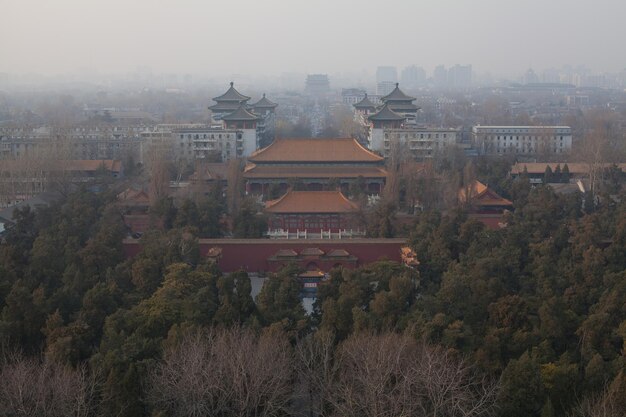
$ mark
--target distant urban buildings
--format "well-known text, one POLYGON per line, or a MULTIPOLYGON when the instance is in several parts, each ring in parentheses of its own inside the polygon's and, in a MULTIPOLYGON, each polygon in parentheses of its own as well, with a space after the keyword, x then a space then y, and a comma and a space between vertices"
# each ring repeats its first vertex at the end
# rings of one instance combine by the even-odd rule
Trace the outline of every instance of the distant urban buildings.
POLYGON ((309 74, 306 79, 305 86, 305 93, 313 96, 324 95, 330 92, 330 84, 329 79, 327 74, 309 74))
POLYGON ((402 70, 400 80, 403 86, 410 89, 415 89, 422 86, 426 84, 426 73, 423 68, 414 65, 406 67, 402 70))
POLYGON ((208 124, 164 124, 158 125, 141 133, 143 141, 142 161, 146 160, 150 152, 156 149, 163 148, 173 158, 190 161, 201 159, 217 161, 226 161, 236 158, 248 157, 260 147, 262 142, 273 140, 275 117, 274 113, 277 105, 264 96, 254 104, 248 104, 250 97, 244 95, 237 91, 232 81, 228 90, 223 94, 212 99, 217 103, 208 107, 212 114, 212 121, 208 124))
POLYGON ((367 93, 364 89, 356 88, 343 88, 342 91, 342 103, 349 105, 353 105, 362 100, 367 93))
POLYGON ((387 95, 393 91, 394 87, 398 81, 397 71, 396 67, 390 66, 381 66, 377 68, 376 77, 376 95, 383 96, 387 95))
POLYGON ((463 89, 469 89, 472 85, 472 65, 459 65, 457 64, 447 70, 442 64, 436 67, 433 73, 433 83, 436 88, 463 89))
POLYGON ((387 158, 396 150, 411 155, 416 159, 432 158, 436 153, 456 144, 460 132, 456 129, 434 128, 421 127, 416 125, 416 117, 419 107, 413 103, 416 99, 405 94, 396 83, 394 89, 387 95, 381 98, 382 106, 378 106, 365 95, 363 99, 354 105, 356 120, 367 129, 367 142, 369 149, 377 151, 387 158))

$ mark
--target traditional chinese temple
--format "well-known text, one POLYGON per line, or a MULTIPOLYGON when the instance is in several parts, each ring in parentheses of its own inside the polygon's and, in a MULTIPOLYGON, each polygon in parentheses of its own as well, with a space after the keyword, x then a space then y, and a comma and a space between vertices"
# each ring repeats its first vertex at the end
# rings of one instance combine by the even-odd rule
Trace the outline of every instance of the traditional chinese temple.
POLYGON ((346 238, 364 235, 356 226, 354 216, 358 209, 357 205, 344 196, 340 191, 294 191, 290 190, 280 198, 266 203, 265 211, 270 217, 268 222, 270 229, 268 233, 271 238, 346 238))
POLYGON ((394 112, 404 116, 408 123, 415 123, 417 112, 420 108, 412 102, 417 99, 414 97, 408 96, 399 88, 399 84, 397 82, 394 90, 389 94, 381 98, 381 100, 384 104, 386 106, 394 112))
POLYGON ((149 195, 144 191, 140 189, 128 188, 117 195, 117 206, 122 216, 128 231, 135 235, 140 234, 151 228, 151 220, 149 215, 150 199, 149 195))
POLYGON ((493 229, 497 229, 505 226, 502 216, 505 212, 513 209, 513 203, 497 194, 494 190, 479 181, 476 180, 467 186, 460 189, 458 194, 459 202, 469 207, 470 217, 475 218, 483 223, 488 227, 493 229))
POLYGON ((391 129, 398 129, 402 127, 406 119, 406 117, 396 112, 390 108, 388 104, 384 104, 382 108, 367 118, 372 124, 373 129, 382 129, 386 128, 391 129))
POLYGON ((353 105, 356 110, 360 113, 365 116, 375 113, 377 109, 377 105, 369 99, 367 94, 366 92, 363 99, 353 105))
POLYGON ((212 99, 217 103, 209 107, 215 120, 220 120, 225 116, 231 114, 239 109, 242 104, 245 105, 251 98, 238 92, 234 87, 234 83, 230 81, 230 88, 225 93, 212 99))
POLYGON ((243 176, 246 181, 246 192, 257 195, 268 195, 270 185, 279 185, 281 193, 285 193, 293 181, 301 181, 306 190, 320 191, 331 182, 335 182, 345 191, 354 182, 363 181, 367 192, 373 194, 379 194, 383 189, 387 175, 384 165, 384 158, 365 148, 352 138, 336 138, 332 139, 277 139, 270 145, 256 152, 249 157, 243 176))

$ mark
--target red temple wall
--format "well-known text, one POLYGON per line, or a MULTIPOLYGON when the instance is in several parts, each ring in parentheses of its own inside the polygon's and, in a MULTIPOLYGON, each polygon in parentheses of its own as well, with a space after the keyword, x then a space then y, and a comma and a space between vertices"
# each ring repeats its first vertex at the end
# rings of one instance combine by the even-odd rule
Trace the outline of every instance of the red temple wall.
MULTIPOLYGON (((400 248, 406 245, 405 239, 361 239, 329 240, 301 240, 239 239, 201 239, 199 243, 201 256, 205 256, 210 248, 219 247, 222 251, 218 265, 223 272, 230 272, 241 269, 251 272, 274 272, 284 264, 290 263, 288 259, 275 261, 268 261, 280 250, 292 250, 298 253, 307 248, 318 248, 326 253, 336 249, 342 249, 348 252, 352 257, 357 257, 356 262, 344 261, 340 258, 329 259, 324 257, 302 257, 297 262, 304 268, 313 261, 322 271, 327 271, 337 264, 341 264, 347 268, 359 267, 380 260, 385 259, 401 263, 400 248)), ((139 240, 125 239, 124 248, 127 257, 133 257, 140 252, 139 240)))

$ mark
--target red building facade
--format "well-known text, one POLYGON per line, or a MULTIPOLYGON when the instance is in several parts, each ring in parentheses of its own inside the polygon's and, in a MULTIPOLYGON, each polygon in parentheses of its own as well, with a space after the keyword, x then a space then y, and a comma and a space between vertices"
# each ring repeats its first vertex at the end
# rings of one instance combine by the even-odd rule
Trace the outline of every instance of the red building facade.
MULTIPOLYGON (((381 260, 388 260, 402 263, 402 249, 406 244, 406 239, 350 239, 344 240, 308 239, 199 239, 200 255, 214 260, 223 272, 232 272, 238 270, 244 270, 248 272, 275 272, 287 265, 293 263, 306 270, 327 272, 333 268, 340 267, 352 269, 381 260)), ((138 239, 125 239, 123 243, 126 256, 131 258, 142 250, 138 239)))
POLYGON ((320 233, 324 231, 331 233, 338 233, 342 230, 355 229, 354 215, 358 210, 357 205, 348 199, 339 191, 290 191, 278 199, 266 202, 265 212, 269 215, 269 222, 270 230, 281 230, 288 233, 296 233, 301 230, 310 233, 320 233))

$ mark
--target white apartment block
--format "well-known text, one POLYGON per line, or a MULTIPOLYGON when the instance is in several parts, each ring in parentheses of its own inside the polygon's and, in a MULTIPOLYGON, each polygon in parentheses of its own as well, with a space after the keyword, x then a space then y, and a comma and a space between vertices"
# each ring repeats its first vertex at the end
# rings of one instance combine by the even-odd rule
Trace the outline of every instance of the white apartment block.
POLYGON ((368 139, 368 145, 371 150, 377 151, 386 157, 390 156, 392 149, 395 144, 400 144, 411 153, 414 158, 419 159, 431 158, 436 154, 456 145, 457 141, 460 136, 460 130, 451 128, 406 127, 397 129, 385 128, 375 128, 371 129, 368 139))
POLYGON ((473 126, 472 135, 473 144, 482 154, 495 155, 515 154, 524 155, 532 155, 549 153, 556 154, 568 153, 572 146, 572 135, 571 128, 567 126, 479 126, 473 126))
POLYGON ((142 159, 146 158, 147 153, 156 148, 164 149, 175 159, 189 160, 211 158, 218 155, 224 162, 233 158, 240 158, 250 156, 257 148, 257 129, 226 129, 220 126, 212 126, 201 124, 162 124, 141 133, 142 141, 142 159))

